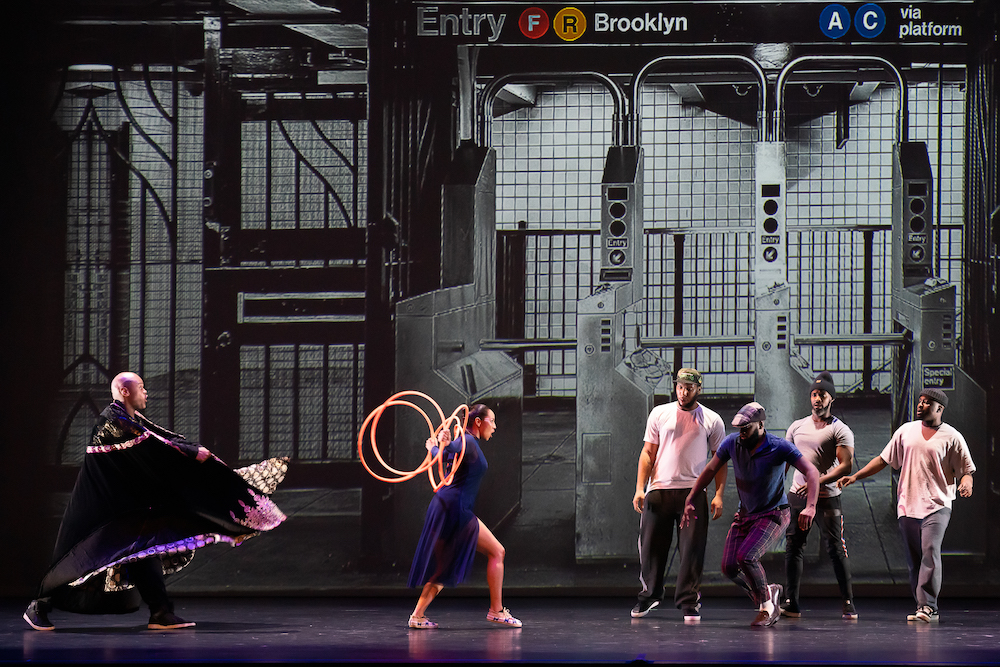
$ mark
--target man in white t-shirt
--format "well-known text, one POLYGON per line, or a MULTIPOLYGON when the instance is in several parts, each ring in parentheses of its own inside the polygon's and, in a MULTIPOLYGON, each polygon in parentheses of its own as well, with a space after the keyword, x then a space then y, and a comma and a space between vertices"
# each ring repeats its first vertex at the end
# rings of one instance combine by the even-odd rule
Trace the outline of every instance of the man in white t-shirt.
MULTIPOLYGON (((819 373, 810 387, 811 415, 792 423, 786 431, 785 436, 819 472, 819 497, 816 508, 816 522, 823 532, 843 601, 843 619, 853 620, 858 617, 853 598, 850 567, 844 534, 844 522, 841 504, 841 490, 836 482, 843 476, 851 473, 854 450, 854 434, 843 421, 832 415, 832 405, 836 397, 836 388, 831 373, 824 371, 819 373)), ((781 615, 795 618, 800 617, 799 594, 805 549, 809 532, 798 525, 798 515, 806 506, 806 477, 796 469, 788 495, 792 519, 786 533, 786 597, 780 608, 781 615)))
MULTIPOLYGON (((639 458, 633 508, 641 514, 639 544, 641 594, 630 615, 634 618, 643 617, 662 601, 664 574, 669 558, 675 523, 678 535, 679 564, 674 599, 686 622, 700 621, 700 585, 707 541, 709 505, 706 491, 697 498, 697 521, 682 529, 680 523, 689 491, 725 436, 725 428, 720 415, 698 403, 702 387, 702 374, 692 367, 678 370, 675 387, 677 401, 653 408, 648 418, 643 448, 639 458)), ((711 503, 712 520, 721 517, 727 469, 724 465, 715 477, 716 491, 711 503)))
POLYGON ((920 394, 916 409, 917 421, 908 422, 897 429, 883 451, 855 475, 842 477, 838 484, 843 487, 875 474, 890 465, 900 471, 897 493, 897 516, 906 552, 910 583, 917 606, 916 612, 907 616, 908 621, 934 622, 939 620, 937 599, 941 586, 941 545, 950 519, 952 504, 957 495, 966 498, 972 496, 975 467, 966 440, 956 429, 941 420, 948 401, 947 393, 935 388, 924 388, 920 394))

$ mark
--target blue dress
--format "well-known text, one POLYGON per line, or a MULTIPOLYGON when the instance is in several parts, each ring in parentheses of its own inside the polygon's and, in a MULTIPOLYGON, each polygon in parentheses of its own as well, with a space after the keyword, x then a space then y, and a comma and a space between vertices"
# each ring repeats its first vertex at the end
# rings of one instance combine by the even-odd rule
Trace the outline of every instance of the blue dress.
MULTIPOLYGON (((475 436, 465 433, 466 448, 465 455, 451 485, 441 488, 430 502, 422 531, 413 560, 408 582, 409 587, 421 587, 429 581, 446 586, 455 586, 465 579, 472 566, 479 534, 479 521, 472 511, 482 479, 486 472, 488 465, 475 436)), ((450 470, 462 446, 461 440, 455 440, 445 447, 446 470, 450 470)), ((431 452, 436 455, 436 446, 431 452)))

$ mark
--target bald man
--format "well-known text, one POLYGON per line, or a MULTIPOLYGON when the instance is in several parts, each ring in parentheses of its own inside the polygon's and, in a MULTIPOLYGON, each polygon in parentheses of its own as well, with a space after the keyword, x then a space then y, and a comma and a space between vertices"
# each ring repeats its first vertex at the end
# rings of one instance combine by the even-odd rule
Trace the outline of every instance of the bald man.
POLYGON ((93 429, 90 442, 59 531, 52 565, 42 581, 38 595, 22 616, 34 630, 55 630, 47 615, 54 608, 81 613, 120 613, 138 610, 140 597, 150 610, 148 629, 172 630, 196 625, 177 616, 166 592, 164 577, 188 565, 197 548, 224 541, 236 546, 249 537, 278 526, 286 517, 268 497, 284 477, 288 460, 272 459, 233 472, 206 448, 147 420, 140 411, 146 408, 148 394, 142 378, 133 372, 119 373, 111 382, 112 403, 103 411, 93 429))

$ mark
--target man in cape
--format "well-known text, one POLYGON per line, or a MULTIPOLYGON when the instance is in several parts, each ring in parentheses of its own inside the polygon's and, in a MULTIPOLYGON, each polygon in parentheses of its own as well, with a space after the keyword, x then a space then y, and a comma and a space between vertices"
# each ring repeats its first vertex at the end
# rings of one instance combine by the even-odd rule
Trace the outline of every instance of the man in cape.
POLYGON ((150 608, 149 628, 160 630, 190 627, 196 625, 177 616, 165 589, 164 576, 178 571, 190 562, 196 549, 216 542, 237 546, 249 537, 274 528, 287 518, 269 498, 287 471, 287 459, 270 459, 234 472, 207 449, 153 423, 142 415, 148 396, 141 376, 127 371, 116 376, 111 385, 113 402, 100 414, 61 524, 51 567, 42 580, 38 594, 22 617, 35 630, 54 630, 47 614, 54 608, 79 613, 126 613, 138 610, 140 598, 150 608))

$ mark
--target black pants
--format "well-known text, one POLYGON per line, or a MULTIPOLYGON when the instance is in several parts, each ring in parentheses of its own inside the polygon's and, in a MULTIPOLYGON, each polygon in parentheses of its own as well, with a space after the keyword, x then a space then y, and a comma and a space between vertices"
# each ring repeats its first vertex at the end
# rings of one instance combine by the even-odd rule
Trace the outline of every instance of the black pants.
POLYGON ((664 573, 669 560, 675 524, 678 532, 678 549, 680 558, 674 600, 677 607, 681 609, 698 606, 700 598, 700 584, 703 571, 709 520, 709 509, 706 492, 701 493, 695 498, 696 517, 687 528, 680 529, 680 521, 689 489, 652 490, 646 494, 640 525, 639 545, 642 591, 639 595, 639 600, 653 599, 662 600, 664 589, 664 573))
MULTIPOLYGON (((843 533, 843 519, 840 496, 828 498, 819 498, 814 523, 819 525, 825 539, 828 554, 832 562, 842 598, 849 601, 853 598, 849 560, 843 533)), ((805 507, 806 497, 789 492, 788 496, 791 513, 791 521, 786 532, 786 582, 785 595, 793 606, 798 606, 800 584, 803 567, 803 556, 809 532, 801 530, 798 525, 798 516, 805 507)))
MULTIPOLYGON (((160 612, 173 612, 173 605, 167 596, 161 560, 155 557, 141 559, 126 566, 126 577, 137 589, 143 601, 149 608, 151 615, 160 612)), ((37 598, 41 612, 48 613, 52 610, 51 597, 37 598)))

